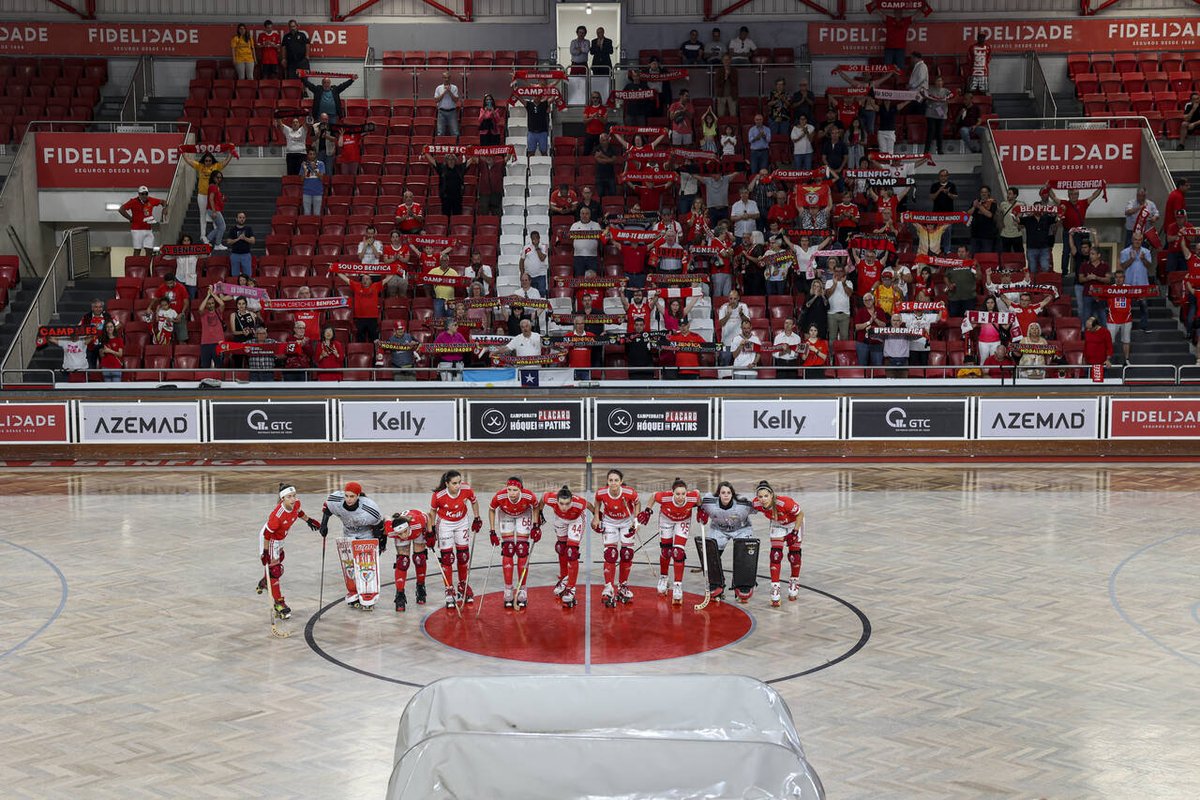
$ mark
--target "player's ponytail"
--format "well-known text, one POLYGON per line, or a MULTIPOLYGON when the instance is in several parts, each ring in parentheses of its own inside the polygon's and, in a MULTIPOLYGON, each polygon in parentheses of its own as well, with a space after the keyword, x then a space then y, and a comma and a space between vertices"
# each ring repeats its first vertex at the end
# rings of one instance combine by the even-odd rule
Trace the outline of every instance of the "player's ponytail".
POLYGON ((456 470, 447 470, 441 477, 435 492, 439 492, 447 488, 449 482, 457 477, 461 477, 461 473, 456 470))
POLYGON ((687 489, 687 484, 682 478, 676 477, 672 484, 672 491, 678 488, 683 488, 687 489))
POLYGON ((557 493, 557 498, 560 500, 568 500, 573 498, 573 494, 568 485, 563 484, 557 493))
POLYGON ((776 495, 775 491, 767 480, 762 480, 757 484, 755 492, 756 493, 763 491, 767 491, 770 495, 773 502, 776 495))
POLYGON ((611 468, 607 473, 606 477, 610 477, 615 474, 621 481, 623 485, 624 482, 624 476, 623 472, 619 469, 615 468, 611 468))

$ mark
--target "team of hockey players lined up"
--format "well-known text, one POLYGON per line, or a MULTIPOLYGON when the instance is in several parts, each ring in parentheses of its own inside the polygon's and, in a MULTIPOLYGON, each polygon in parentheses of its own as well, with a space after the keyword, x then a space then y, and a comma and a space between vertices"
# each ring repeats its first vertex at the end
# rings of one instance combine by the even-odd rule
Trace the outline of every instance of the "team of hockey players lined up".
MULTIPOLYGON (((565 609, 575 607, 586 518, 590 516, 592 530, 602 535, 603 579, 602 602, 606 608, 634 602, 628 583, 637 552, 652 542, 639 542, 638 527, 648 525, 658 505, 659 595, 681 605, 687 546, 693 520, 702 526, 703 535, 694 538, 704 564, 711 598, 720 601, 726 588, 721 556, 729 543, 734 543, 732 591, 740 602, 748 602, 755 586, 759 543, 752 530, 752 515, 761 513, 768 523, 771 606, 781 606, 781 572, 785 558, 790 565, 789 601, 798 598, 804 515, 795 499, 776 493, 766 480, 759 483, 752 498, 741 497, 727 480, 704 496, 677 478, 669 491, 655 492, 645 505, 619 469, 612 469, 592 500, 576 494, 566 485, 538 496, 514 476, 492 496, 487 513, 492 556, 499 550, 504 583, 503 600, 505 609, 524 609, 528 601, 526 582, 532 549, 543 539, 543 527, 553 534, 560 573, 553 592, 565 609)), ((260 533, 260 558, 265 570, 257 591, 270 591, 277 619, 291 616, 280 586, 284 557, 283 542, 297 518, 326 538, 331 516, 341 520, 343 535, 335 539, 349 606, 366 611, 372 610, 380 594, 379 557, 394 540, 395 609, 402 613, 407 607, 406 583, 410 566, 414 568, 416 604, 427 602, 426 578, 431 550, 445 591, 445 606, 459 612, 476 600, 469 579, 475 537, 484 527, 477 497, 459 471, 449 470, 441 478, 427 510, 407 509, 387 516, 354 480, 326 498, 319 523, 302 511, 295 487, 281 483, 278 502, 260 533)))

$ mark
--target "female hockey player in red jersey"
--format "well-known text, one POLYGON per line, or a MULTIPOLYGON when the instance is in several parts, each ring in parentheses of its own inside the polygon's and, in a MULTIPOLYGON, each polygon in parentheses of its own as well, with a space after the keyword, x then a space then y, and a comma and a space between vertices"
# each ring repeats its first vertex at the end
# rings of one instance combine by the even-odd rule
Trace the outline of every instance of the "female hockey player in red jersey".
POLYGON ((769 524, 770 548, 771 602, 774 607, 780 606, 780 575, 785 545, 788 552, 787 557, 791 567, 791 578, 788 593, 789 600, 796 601, 799 591, 799 576, 802 560, 801 555, 804 515, 796 501, 791 498, 776 494, 768 481, 761 481, 756 488, 756 496, 753 502, 754 508, 766 516, 769 524))
POLYGON ((538 504, 538 498, 532 491, 525 489, 519 477, 514 476, 507 480, 506 487, 495 493, 489 504, 489 533, 492 547, 500 546, 503 574, 505 583, 503 594, 505 609, 513 609, 515 600, 517 608, 524 609, 527 604, 527 594, 525 586, 530 550, 530 538, 534 542, 540 541, 541 530, 534 520, 534 514, 538 504), (514 593, 514 556, 517 580, 514 593))
POLYGON ((274 606, 275 615, 281 619, 289 619, 291 611, 281 593, 280 578, 283 573, 282 563, 285 557, 283 542, 296 519, 303 519, 313 531, 319 530, 320 524, 303 512, 294 485, 280 483, 278 491, 278 503, 270 514, 259 535, 260 560, 266 573, 259 583, 257 590, 259 595, 269 587, 274 606))
POLYGON ((602 602, 606 607, 613 608, 618 599, 624 603, 632 603, 633 595, 627 584, 635 553, 637 518, 640 511, 640 502, 637 492, 623 483, 623 472, 618 469, 612 469, 607 473, 606 486, 597 492, 595 500, 596 517, 592 528, 603 535, 605 587, 602 592, 602 602), (614 580, 618 573, 619 564, 619 585, 614 580))
POLYGON ((470 533, 476 533, 483 528, 476 496, 470 486, 464 483, 461 473, 456 470, 450 470, 443 474, 432 496, 429 516, 436 527, 436 540, 442 572, 446 587, 446 608, 454 607, 473 602, 473 593, 467 581, 471 556, 470 543, 470 533), (456 588, 453 581, 455 562, 458 566, 458 583, 456 588), (467 515, 469 504, 472 516, 467 515))
POLYGON ((683 597, 682 583, 692 516, 701 501, 698 491, 690 491, 682 479, 676 477, 670 492, 656 492, 638 518, 639 525, 649 523, 655 503, 659 505, 660 575, 657 594, 665 597, 668 589, 668 571, 673 561, 674 567, 674 582, 672 590, 672 604, 681 604, 683 597))
POLYGON ((584 513, 595 508, 584 498, 574 495, 565 483, 557 492, 549 491, 544 494, 538 508, 540 523, 551 525, 556 538, 555 548, 559 561, 559 577, 554 590, 555 595, 561 597, 562 606, 572 608, 576 603, 576 589, 580 558, 580 549, 585 522, 584 513))
POLYGON ((426 603, 427 542, 434 537, 426 513, 416 509, 409 509, 393 515, 385 524, 385 532, 396 540, 396 560, 394 564, 394 574, 396 590, 395 607, 397 612, 405 612, 407 601, 405 590, 406 577, 410 562, 415 568, 416 590, 416 601, 419 606, 426 603))

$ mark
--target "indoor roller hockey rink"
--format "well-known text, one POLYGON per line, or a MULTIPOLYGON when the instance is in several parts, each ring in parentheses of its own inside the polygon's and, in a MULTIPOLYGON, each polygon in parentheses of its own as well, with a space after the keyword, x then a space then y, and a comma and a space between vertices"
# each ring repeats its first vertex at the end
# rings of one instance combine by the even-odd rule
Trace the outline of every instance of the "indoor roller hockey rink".
MULTIPOLYGON (((169 468, 22 469, 3 472, 0 514, 0 796, 16 798, 260 797, 385 798, 398 753, 398 727, 407 702, 427 684, 452 677, 738 675, 763 681, 787 703, 806 756, 831 798, 1196 798, 1200 781, 1200 524, 1196 520, 1200 470, 1188 465, 676 465, 596 462, 591 477, 581 463, 557 465, 169 468), (653 541, 635 557, 633 604, 602 607, 599 535, 589 533, 591 566, 580 571, 580 605, 564 610, 551 593, 558 570, 552 533, 533 548, 526 611, 502 609, 500 564, 487 539, 486 502, 514 474, 539 494, 563 485, 592 496, 609 466, 619 467, 644 501, 679 477, 704 492, 729 479, 744 497, 763 479, 800 503, 806 515, 800 596, 770 608, 765 521, 755 517, 762 546, 758 588, 747 605, 727 600, 696 611, 705 591, 697 552, 689 547, 682 606, 657 597, 658 549, 653 541), (304 511, 318 517, 325 494, 354 479, 387 515, 410 508, 428 510, 431 491, 444 468, 462 470, 486 517, 470 564, 476 603, 447 611, 435 558, 428 567, 429 604, 415 605, 410 567, 407 612, 393 611, 392 544, 380 559, 381 595, 372 614, 346 607, 333 542, 326 553, 323 608, 319 604, 323 539, 298 523, 287 537, 282 587, 293 616, 278 625, 290 638, 272 637, 268 596, 254 593, 262 573, 255 542, 283 481, 296 485, 304 511)), ((675 703, 680 720, 723 707, 718 687, 702 682, 675 703)), ((638 539, 657 536, 657 513, 638 539)))

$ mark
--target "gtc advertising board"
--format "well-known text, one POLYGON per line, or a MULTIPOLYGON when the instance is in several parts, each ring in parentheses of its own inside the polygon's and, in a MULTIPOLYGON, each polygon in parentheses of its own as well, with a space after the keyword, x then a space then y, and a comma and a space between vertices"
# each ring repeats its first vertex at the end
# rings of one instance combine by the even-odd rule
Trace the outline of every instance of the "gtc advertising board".
POLYGON ((1099 398, 1059 399, 1002 399, 980 398, 978 402, 978 427, 980 439, 1094 439, 1099 436, 1099 398))
POLYGON ((67 443, 69 435, 69 406, 65 403, 29 404, 0 404, 0 444, 59 443, 67 443))
POLYGON ((135 188, 143 184, 153 190, 165 190, 170 187, 178 161, 178 148, 184 142, 180 134, 66 133, 36 132, 38 186, 40 190, 69 189, 94 189, 135 188))
POLYGON ((553 441, 577 441, 584 438, 584 410, 582 401, 552 401, 530 400, 522 402, 469 401, 467 414, 468 424, 467 439, 473 441, 519 441, 530 440, 553 441))
MULTIPOLYGON (((0 54, 60 56, 66 54, 78 57, 127 57, 154 56, 179 57, 229 57, 233 28, 229 25, 214 25, 168 22, 132 23, 77 23, 0 21, 0 54)), ((306 23, 300 27, 309 38, 309 59, 363 59, 368 39, 367 27, 361 25, 315 24, 306 23)), ((262 26, 256 24, 250 27, 251 37, 256 37, 262 26)), ((277 24, 274 29, 282 35, 287 33, 286 24, 277 24)))
POLYGON ((1141 137, 1141 128, 1115 128, 1110 129, 1054 130, 993 130, 1005 178, 1009 184, 1018 186, 1043 185, 1050 179, 1072 180, 1102 179, 1111 184, 1139 184, 1141 137))
POLYGON ((127 403, 83 402, 79 404, 80 410, 80 443, 115 443, 138 444, 163 443, 197 443, 201 441, 200 411, 198 402, 161 403, 127 403))
POLYGON ((329 440, 328 404, 320 401, 266 403, 213 401, 211 405, 211 440, 215 442, 244 442, 249 443, 265 441, 298 442, 321 442, 329 440))
POLYGON ((855 398, 851 400, 850 427, 850 439, 936 440, 967 439, 968 399, 934 400, 899 399, 895 400, 862 400, 855 398))
POLYGON ((341 422, 341 437, 343 441, 414 441, 437 442, 457 441, 457 405, 455 401, 396 401, 387 402, 359 401, 344 401, 340 402, 341 422))
POLYGON ((1112 398, 1110 410, 1109 433, 1111 438, 1136 438, 1159 439, 1200 438, 1200 400, 1186 399, 1138 399, 1112 398))
POLYGON ((839 435, 839 401, 835 399, 816 399, 812 400, 723 400, 721 408, 721 438, 725 440, 808 440, 837 439, 839 435))
POLYGON ((706 440, 711 438, 712 433, 710 401, 616 401, 598 400, 595 404, 595 438, 599 440, 644 440, 659 439, 682 440, 706 440))

